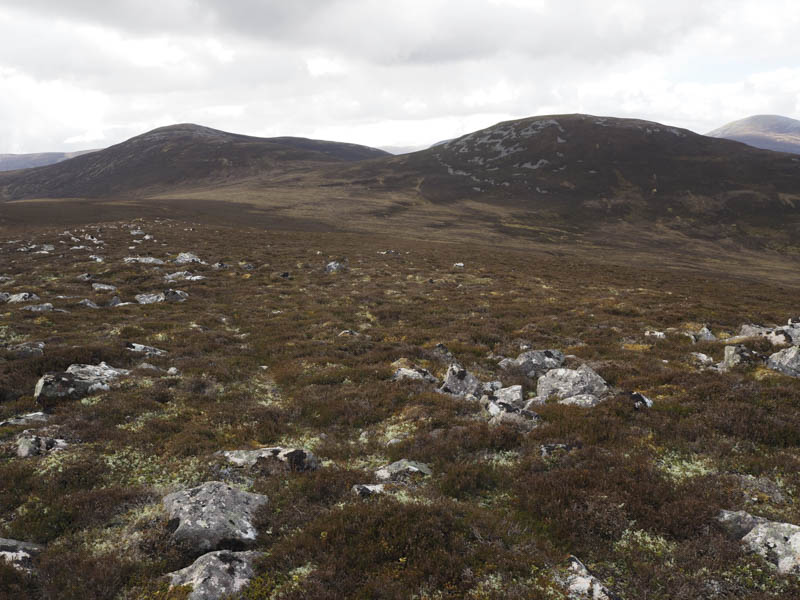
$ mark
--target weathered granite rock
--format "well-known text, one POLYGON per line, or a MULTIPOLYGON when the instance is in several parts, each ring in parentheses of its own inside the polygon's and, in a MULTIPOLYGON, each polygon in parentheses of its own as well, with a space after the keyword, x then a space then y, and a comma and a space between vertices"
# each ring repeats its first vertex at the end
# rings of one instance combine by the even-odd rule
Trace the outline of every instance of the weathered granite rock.
POLYGON ((483 387, 482 383, 473 375, 458 363, 452 363, 448 368, 442 385, 440 391, 457 396, 472 396, 479 397, 482 395, 483 387))
POLYGON ((800 574, 800 527, 793 524, 770 521, 760 517, 755 517, 743 511, 722 511, 717 519, 723 526, 735 539, 739 539, 750 551, 761 556, 782 574, 800 574))
POLYGON ((566 359, 561 351, 549 349, 550 350, 535 350, 523 352, 515 359, 505 359, 499 362, 499 366, 505 369, 516 367, 522 370, 528 377, 533 378, 539 377, 550 370, 561 367, 566 359))
POLYGON ((35 387, 34 397, 37 402, 62 399, 78 399, 98 391, 107 391, 112 381, 122 376, 130 374, 128 370, 114 368, 101 361, 100 365, 84 365, 78 364, 72 365, 64 372, 49 373, 40 378, 35 387))
POLYGON ((43 546, 36 544, 4 538, 0 538, 0 561, 5 561, 13 567, 22 571, 31 571, 33 567, 33 558, 43 550, 43 546))
POLYGON ((351 489, 353 494, 363 498, 371 496, 385 493, 385 484, 356 484, 351 489))
POLYGON ((339 261, 332 261, 327 263, 325 269, 326 273, 338 273, 343 272, 347 269, 347 265, 343 262, 339 261))
POLYGON ((161 259, 153 257, 143 257, 137 256, 135 257, 127 257, 123 259, 123 262, 127 264, 140 264, 159 265, 163 265, 166 263, 161 259))
POLYGON ((212 481, 193 488, 168 495, 163 499, 163 504, 170 518, 170 526, 173 530, 172 537, 175 542, 187 544, 194 552, 206 552, 218 549, 241 549, 254 542, 257 534, 253 521, 256 510, 269 502, 266 496, 241 491, 222 482, 212 481))
POLYGON ((589 571, 583 563, 575 557, 571 556, 568 561, 567 570, 567 574, 565 583, 567 588, 568 596, 570 600, 618 600, 618 597, 610 591, 593 575, 589 571))
POLYGON ((196 255, 188 252, 184 252, 179 254, 173 262, 177 265, 196 264, 208 264, 203 261, 196 255))
POLYGON ((755 364, 759 359, 758 355, 743 345, 725 345, 723 361, 717 366, 721 371, 725 371, 743 365, 755 364))
POLYGON ((21 310, 40 313, 41 312, 51 312, 55 309, 52 303, 44 303, 37 305, 29 305, 22 308, 21 310))
POLYGON ((320 465, 319 459, 310 451, 299 448, 268 447, 254 450, 242 450, 224 451, 220 453, 232 464, 242 467, 254 467, 258 461, 266 459, 279 461, 283 463, 292 471, 305 471, 316 470, 320 465))
POLYGON ((7 426, 16 426, 43 423, 47 421, 49 417, 45 412, 33 412, 0 422, 0 427, 7 426))
POLYGON ((191 565, 181 570, 170 573, 165 576, 169 581, 172 587, 183 586, 191 586, 192 592, 187 596, 187 600, 218 600, 229 597, 243 589, 255 575, 253 562, 264 554, 256 551, 233 552, 229 550, 221 550, 202 555, 191 565))
POLYGON ((125 347, 130 351, 138 353, 142 353, 148 356, 163 356, 168 354, 168 352, 154 347, 140 344, 136 343, 128 342, 125 347))
POLYGON ((800 346, 794 346, 785 349, 771 355, 766 363, 769 368, 793 377, 800 377, 800 346))
POLYGON ((404 481, 419 476, 428 476, 432 475, 432 471, 427 464, 403 459, 395 462, 380 468, 375 473, 378 480, 385 481, 404 481))
POLYGON ((608 384, 592 369, 588 365, 583 365, 577 369, 568 369, 562 368, 550 370, 538 380, 536 402, 541 403, 554 395, 561 404, 572 404, 580 406, 595 406, 608 391, 608 384))
POLYGON ((7 302, 10 303, 19 303, 39 301, 40 300, 39 296, 34 293, 28 292, 23 292, 21 293, 13 294, 8 297, 7 302))
POLYGON ((67 443, 65 440, 48 437, 42 437, 25 432, 17 440, 17 456, 21 458, 25 458, 47 454, 52 451, 56 451, 61 450, 67 447, 67 443))
POLYGON ((99 292, 113 292, 117 291, 117 287, 111 284, 93 283, 92 286, 92 290, 99 292))

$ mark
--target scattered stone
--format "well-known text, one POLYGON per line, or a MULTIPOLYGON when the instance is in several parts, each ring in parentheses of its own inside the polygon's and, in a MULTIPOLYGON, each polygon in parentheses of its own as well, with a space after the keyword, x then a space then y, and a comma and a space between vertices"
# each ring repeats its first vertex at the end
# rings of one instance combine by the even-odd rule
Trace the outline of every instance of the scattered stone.
POLYGON ((530 403, 541 404, 552 396, 556 397, 561 404, 568 404, 586 407, 591 407, 596 405, 608 391, 608 384, 592 369, 588 365, 583 365, 577 369, 558 368, 549 371, 538 380, 537 389, 537 397, 530 403))
POLYGON ((117 291, 117 287, 109 284, 93 283, 92 286, 93 290, 99 292, 113 292, 117 291))
POLYGON ((385 484, 356 484, 350 490, 356 495, 363 498, 371 496, 385 493, 385 484))
POLYGON ((0 292, 0 303, 6 303, 10 299, 11 295, 10 293, 4 292, 0 292))
POLYGON ((767 361, 767 366, 771 369, 793 377, 800 377, 800 346, 793 346, 771 355, 767 361))
POLYGON ((17 456, 21 458, 26 458, 46 454, 52 451, 57 451, 66 448, 67 444, 65 440, 47 437, 42 437, 24 432, 17 440, 17 456))
MULTIPOLYGON (((92 309, 99 309, 99 306, 91 300, 89 299, 84 299, 77 303, 81 306, 85 306, 92 309)), ((118 296, 117 299, 118 301, 118 296)))
POLYGON ((718 520, 734 539, 739 539, 750 551, 763 557, 766 561, 775 566, 780 574, 800 573, 800 527, 793 524, 770 521, 760 517, 755 517, 743 511, 732 512, 723 510, 718 517, 718 520))
POLYGON ((26 342, 8 347, 9 351, 14 353, 17 358, 27 358, 35 356, 41 356, 44 354, 45 342, 26 342))
POLYGON ((404 481, 410 479, 415 476, 432 476, 432 471, 426 464, 405 459, 402 459, 380 468, 375 473, 376 477, 382 481, 404 481))
POLYGON ((179 290, 169 289, 165 290, 163 294, 166 301, 169 302, 183 302, 190 296, 187 292, 179 290))
POLYGON ((260 459, 276 460, 285 464, 290 470, 300 472, 314 470, 320 467, 320 461, 314 454, 307 450, 298 448, 269 447, 253 450, 244 450, 224 451, 220 453, 231 463, 240 467, 254 467, 260 459))
POLYGON ((166 263, 162 260, 154 257, 143 257, 138 256, 134 257, 127 257, 123 259, 123 262, 127 264, 142 264, 159 265, 163 265, 166 263))
POLYGON ((661 331, 653 330, 648 330, 644 332, 645 337, 652 337, 656 339, 666 339, 666 333, 661 331))
POLYGON ((723 360, 717 367, 722 371, 726 371, 739 366, 753 364, 759 360, 759 356, 743 345, 726 345, 724 351, 724 356, 723 360))
POLYGON ((22 310, 33 312, 51 312, 55 309, 52 303, 43 303, 45 304, 34 305, 30 305, 26 306, 21 309, 22 310))
POLYGON ((549 371, 560 367, 564 364, 565 358, 561 351, 549 349, 550 350, 536 350, 523 352, 515 359, 505 359, 499 362, 499 366, 504 369, 515 367, 521 369, 529 378, 537 378, 549 371))
POLYGON ((181 570, 170 573, 165 576, 170 582, 171 587, 188 586, 192 587, 192 592, 187 596, 187 600, 216 600, 229 597, 244 588, 254 576, 254 561, 264 554, 256 551, 233 552, 229 550, 222 550, 205 554, 197 559, 193 564, 181 570))
POLYGON ((73 364, 64 372, 57 372, 49 373, 40 378, 35 387, 34 398, 37 402, 62 399, 78 399, 99 391, 106 391, 110 389, 110 383, 121 376, 128 375, 130 371, 123 369, 116 369, 101 361, 100 365, 93 365, 73 364))
POLYGON ((508 387, 499 389, 494 392, 494 400, 498 403, 504 403, 521 409, 524 405, 524 398, 521 384, 508 387))
POLYGON ((392 377, 392 381, 407 380, 415 380, 424 381, 435 385, 439 385, 439 380, 427 370, 411 363, 406 359, 400 359, 391 364, 397 369, 392 377))
POLYGON ((453 268, 457 268, 462 269, 466 266, 465 265, 463 262, 457 262, 453 264, 453 268))
POLYGON ((175 542, 187 544, 194 552, 205 552, 220 549, 240 549, 254 542, 257 534, 253 521, 256 510, 266 504, 268 500, 266 496, 241 491, 221 482, 212 481, 190 489, 167 495, 163 500, 163 504, 170 518, 170 526, 173 530, 172 537, 175 542))
POLYGON ((558 452, 568 452, 581 447, 581 443, 571 443, 567 444, 563 443, 549 443, 540 445, 540 453, 542 458, 550 458, 558 452))
POLYGON ((232 266, 223 262, 218 262, 211 265, 213 269, 217 270, 221 270, 230 269, 231 267, 232 266))
POLYGON ((131 351, 139 353, 143 353, 148 356, 163 356, 169 353, 167 351, 155 348, 155 347, 130 342, 126 344, 126 348, 131 351))
POLYGON ((206 279, 201 275, 195 275, 188 271, 181 271, 170 274, 164 276, 164 280, 167 282, 171 282, 180 280, 191 281, 198 281, 206 279))
POLYGON ((638 392, 630 392, 630 399, 632 400, 634 409, 639 410, 652 408, 653 404, 652 400, 651 400, 644 395, 638 392))
POLYGON ((104 258, 100 256, 96 255, 90 255, 88 258, 98 263, 102 263, 104 262, 104 258))
POLYGON ((348 329, 341 331, 338 335, 338 337, 355 337, 360 336, 360 333, 354 330, 350 329, 348 329))
POLYGON ((468 397, 466 396, 480 397, 482 390, 482 383, 473 375, 458 363, 452 363, 448 368, 442 385, 439 391, 457 396, 468 397))
POLYGON ((21 571, 30 572, 33 568, 33 558, 42 551, 45 547, 36 544, 4 538, 0 538, 0 561, 5 561, 14 568, 21 571))
POLYGON ((185 252, 179 254, 177 258, 173 261, 175 265, 196 264, 207 264, 194 254, 192 253, 185 252))
POLYGON ((432 352, 438 359, 448 363, 456 362, 454 356, 444 344, 439 343, 433 348, 432 352))
POLYGON ((49 419, 49 416, 43 412, 33 412, 0 422, 0 427, 7 426, 16 426, 43 423, 49 419))
POLYGON ((610 591, 593 575, 589 571, 585 565, 575 556, 571 556, 568 561, 566 582, 569 600, 618 600, 618 597, 610 591))
POLYGON ((91 274, 87 273, 83 273, 75 278, 79 281, 86 282, 92 281, 95 277, 91 274))
POLYGON ((28 292, 19 293, 10 295, 7 300, 8 303, 18 303, 38 301, 40 300, 40 297, 34 293, 28 292))
POLYGON ((703 353, 696 352, 692 352, 690 355, 695 361, 704 366, 709 366, 713 364, 713 358, 703 353))
POLYGON ((114 307, 123 305, 127 304, 131 304, 129 303, 123 303, 120 298, 119 296, 113 296, 109 302, 108 305, 110 307, 114 307))
POLYGON ((178 376, 180 375, 180 371, 175 367, 170 367, 167 371, 167 375, 172 376, 178 376))
POLYGON ((344 262, 336 261, 331 261, 326 265, 325 269, 326 273, 337 273, 345 271, 348 268, 344 262))
POLYGON ((684 335, 689 336, 693 344, 702 341, 715 341, 718 339, 716 337, 707 326, 704 325, 701 329, 696 332, 684 332, 684 335))

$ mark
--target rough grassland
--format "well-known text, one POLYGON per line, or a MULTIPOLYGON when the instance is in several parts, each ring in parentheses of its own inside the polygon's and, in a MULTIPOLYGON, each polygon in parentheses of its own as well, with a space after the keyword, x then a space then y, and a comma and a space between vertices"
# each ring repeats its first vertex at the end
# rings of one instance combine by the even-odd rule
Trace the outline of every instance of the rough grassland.
POLYGON ((159 576, 189 564, 184 549, 172 545, 160 498, 170 491, 218 478, 270 497, 260 517, 258 548, 267 553, 243 599, 418 598, 566 598, 556 576, 570 553, 580 557, 598 577, 624 599, 800 598, 797 578, 783 577, 724 535, 714 518, 721 509, 744 510, 776 520, 800 523, 800 381, 755 367, 723 373, 699 370, 689 353, 704 352, 721 361, 723 343, 697 343, 678 333, 663 340, 643 337, 645 329, 690 329, 706 322, 715 333, 735 333, 743 322, 782 323, 797 311, 797 290, 755 280, 631 264, 620 266, 555 254, 350 234, 280 232, 144 219, 133 224, 156 238, 133 246, 129 221, 71 229, 72 234, 94 233, 106 241, 105 248, 70 252, 60 229, 19 229, 0 243, 1 292, 31 291, 69 313, 30 313, 13 304, 0 305, 0 348, 28 341, 45 341, 44 356, 23 358, 0 349, 0 420, 37 409, 31 394, 40 375, 79 362, 134 368, 144 358, 125 349, 126 341, 152 345, 170 353, 145 360, 163 369, 178 367, 180 376, 139 369, 110 391, 52 406, 47 430, 71 443, 66 450, 41 457, 17 459, 13 442, 24 427, 0 427, 0 536, 46 544, 33 579, 0 565, 0 595, 9 598, 180 598, 185 591, 168 591, 159 576), (447 366, 433 350, 440 342, 483 381, 499 379, 535 393, 535 382, 497 366, 499 355, 515 357, 523 343, 570 353, 569 365, 589 364, 619 392, 592 410, 549 403, 539 410, 543 423, 528 434, 508 425, 489 426, 478 404, 436 393, 426 384, 391 381, 393 361, 405 357, 441 376, 447 366), (216 451, 277 445, 307 447, 324 461, 316 472, 239 474, 220 461, 216 451), (373 469, 403 457, 428 463, 434 476, 392 494, 361 500, 350 493, 352 484, 372 481, 373 469), (84 271, 118 287, 121 300, 174 286, 191 294, 185 303, 102 307, 112 297, 75 278, 84 271), (126 265, 121 258, 137 254, 169 259, 186 250, 232 268, 126 265), (781 489, 783 500, 744 493, 739 475, 769 478, 781 489), (163 275, 185 269, 207 276, 203 281, 164 284, 163 275), (636 412, 626 393, 636 390, 654 399, 653 409, 636 412), (56 245, 51 254, 19 253, 25 243, 56 245), (336 258, 348 261, 348 271, 327 275, 323 266, 336 258), (541 444, 567 444, 571 449, 542 458, 541 444), (102 305, 97 311, 77 304, 85 297, 102 305), (103 264, 86 260, 90 251, 104 256, 103 264))

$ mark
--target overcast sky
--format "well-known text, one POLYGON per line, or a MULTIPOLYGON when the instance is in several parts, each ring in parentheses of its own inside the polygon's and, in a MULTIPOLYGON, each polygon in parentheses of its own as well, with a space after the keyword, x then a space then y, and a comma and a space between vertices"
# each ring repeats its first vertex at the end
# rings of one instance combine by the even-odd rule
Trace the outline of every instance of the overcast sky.
POLYGON ((643 118, 705 132, 727 122, 754 114, 773 113, 800 119, 800 7, 795 0, 141 0, 0 0, 0 153, 74 150, 107 146, 158 126, 184 121, 257 136, 294 135, 382 146, 423 146, 512 118, 574 112, 643 118))

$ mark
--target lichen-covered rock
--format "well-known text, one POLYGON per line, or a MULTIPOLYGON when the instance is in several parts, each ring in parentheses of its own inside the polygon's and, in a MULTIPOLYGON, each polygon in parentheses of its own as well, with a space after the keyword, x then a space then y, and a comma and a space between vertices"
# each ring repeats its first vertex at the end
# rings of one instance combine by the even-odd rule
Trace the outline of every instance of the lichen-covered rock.
POLYGON ((0 538, 0 561, 5 561, 13 567, 19 570, 26 571, 32 570, 33 566, 33 558, 43 550, 42 546, 36 544, 4 538, 0 538))
POLYGON ((574 404, 580 406, 595 406, 608 391, 608 386, 604 379, 588 366, 583 365, 577 369, 570 369, 562 368, 551 370, 539 378, 537 386, 537 401, 542 402, 554 395, 561 404, 574 404))
POLYGON ((515 359, 504 359, 499 364, 500 367, 506 369, 514 367, 518 368, 524 372, 528 377, 533 378, 539 377, 548 371, 554 369, 561 367, 564 363, 565 359, 564 354, 557 350, 549 349, 547 350, 535 350, 523 352, 515 359))
POLYGON ((404 459, 395 462, 380 468, 375 473, 378 480, 385 481, 400 481, 410 479, 419 476, 428 476, 432 475, 432 471, 427 464, 404 459))
POLYGON ((755 517, 743 511, 722 511, 717 519, 723 526, 735 539, 739 539, 750 551, 761 556, 769 563, 776 567, 778 572, 782 574, 800 574, 800 527, 793 524, 770 521, 760 517, 755 517))
POLYGON ((12 294, 8 297, 7 302, 10 303, 19 303, 39 301, 40 297, 34 293, 30 292, 24 292, 22 293, 12 294))
POLYGON ((458 363, 452 363, 448 368, 442 385, 440 391, 457 396, 472 396, 479 397, 482 395, 483 385, 478 379, 458 363))
POLYGON ((269 502, 266 496, 241 491, 222 482, 212 481, 193 488, 168 495, 163 499, 163 504, 169 516, 173 541, 188 545, 194 552, 206 552, 219 549, 242 549, 253 543, 258 535, 253 522, 255 511, 269 502))
POLYGON ((769 368, 793 377, 800 377, 800 346, 794 346, 785 349, 771 355, 766 363, 769 368))
POLYGON ((192 253, 188 252, 184 252, 179 254, 173 262, 177 265, 196 264, 207 264, 201 260, 198 256, 192 253))
POLYGON ((758 355, 743 345, 725 345, 723 361, 717 367, 722 371, 729 370, 739 366, 747 365, 756 363, 759 359, 758 355))
POLYGON ((130 351, 144 354, 147 356, 163 356, 168 354, 168 352, 154 347, 135 343, 130 342, 126 344, 126 348, 130 351))
POLYGON ((385 484, 356 484, 351 489, 352 493, 355 495, 363 498, 371 496, 385 493, 385 484))
POLYGON ((17 456, 21 458, 27 458, 46 454, 52 451, 62 450, 67 447, 66 441, 61 439, 39 436, 25 432, 17 440, 17 456))
POLYGON ((64 372, 49 373, 40 378, 35 387, 34 397, 37 402, 62 399, 79 399, 95 392, 109 390, 111 381, 129 374, 128 370, 114 368, 101 361, 100 365, 82 365, 78 364, 72 365, 64 372))
POLYGON ((138 256, 134 257, 127 257, 122 260, 126 264, 142 264, 159 265, 163 265, 166 263, 162 260, 154 257, 141 257, 138 256))
POLYGON ((264 554, 256 551, 233 552, 229 550, 221 550, 202 555, 191 565, 181 570, 170 573, 165 576, 169 581, 172 587, 183 586, 190 586, 193 591, 187 596, 187 600, 217 600, 228 597, 244 588, 255 575, 252 563, 264 554))
POLYGON ((589 571, 583 563, 575 557, 571 556, 568 561, 567 570, 567 574, 565 582, 567 589, 569 600, 618 600, 618 597, 610 591, 593 575, 589 571))
POLYGON ((299 448, 268 447, 254 450, 240 450, 226 451, 220 452, 228 461, 236 466, 245 467, 254 467, 259 460, 272 460, 279 461, 287 466, 291 471, 307 471, 319 469, 320 460, 310 451, 299 448))

